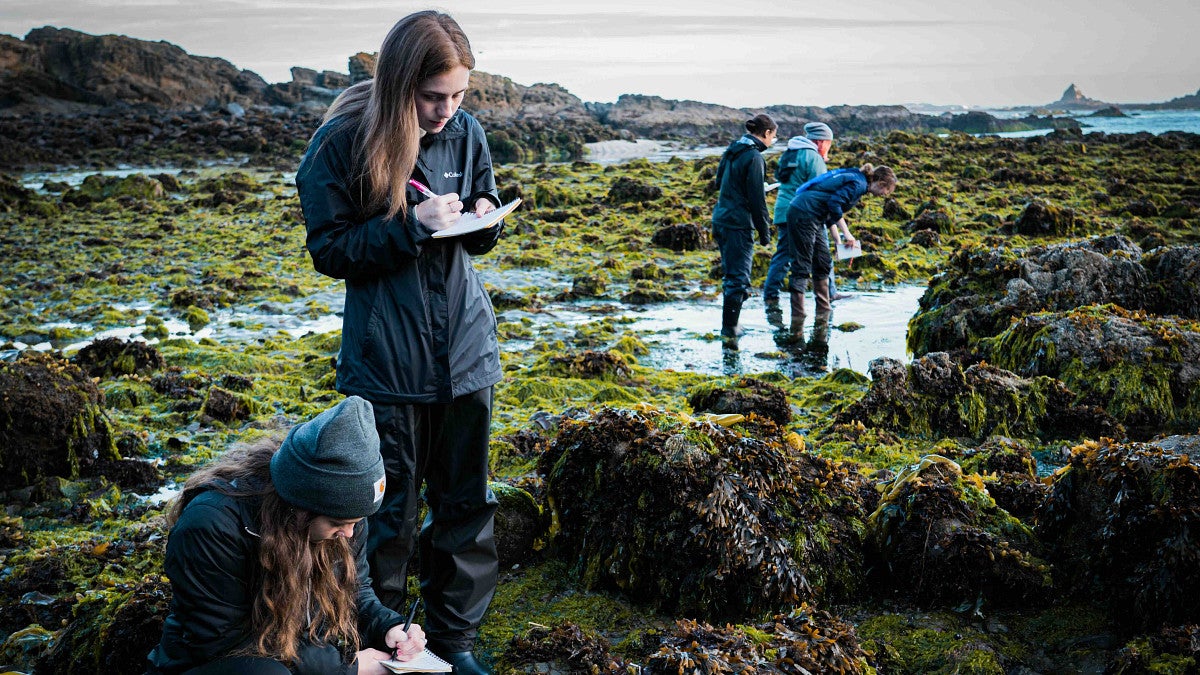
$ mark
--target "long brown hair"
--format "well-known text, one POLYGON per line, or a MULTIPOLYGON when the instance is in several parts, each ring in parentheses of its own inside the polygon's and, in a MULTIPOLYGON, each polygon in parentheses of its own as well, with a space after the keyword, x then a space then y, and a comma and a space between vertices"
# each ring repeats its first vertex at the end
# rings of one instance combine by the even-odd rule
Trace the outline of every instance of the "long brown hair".
POLYGON ((189 502, 204 490, 216 490, 235 497, 261 497, 258 529, 254 534, 260 537, 258 574, 249 584, 255 591, 249 628, 256 641, 246 652, 292 664, 297 659, 302 635, 309 641, 337 645, 347 659, 360 649, 355 601, 358 583, 355 562, 347 539, 338 538, 317 542, 308 541, 308 528, 316 514, 289 505, 276 494, 270 475, 270 460, 283 441, 283 431, 252 443, 235 446, 217 461, 197 471, 188 478, 181 494, 171 505, 167 514, 168 525, 173 525, 189 502))
POLYGON ((893 170, 887 166, 880 166, 876 167, 870 163, 866 163, 860 169, 868 181, 868 187, 878 184, 887 192, 894 190, 898 182, 897 177, 893 170))
POLYGON ((364 163, 364 176, 370 186, 369 208, 376 209, 388 203, 388 218, 407 210, 405 187, 415 165, 421 135, 415 102, 416 88, 424 81, 459 66, 474 70, 475 62, 469 42, 460 26, 447 14, 429 10, 410 14, 396 23, 385 38, 378 54, 374 79, 359 83, 342 92, 326 112, 324 122, 344 115, 359 119, 359 131, 364 163))

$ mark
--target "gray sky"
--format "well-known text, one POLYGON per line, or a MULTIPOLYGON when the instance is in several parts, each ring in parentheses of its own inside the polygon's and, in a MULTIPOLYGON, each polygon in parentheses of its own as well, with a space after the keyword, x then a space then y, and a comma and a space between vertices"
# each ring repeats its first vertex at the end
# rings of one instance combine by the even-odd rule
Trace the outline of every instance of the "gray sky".
POLYGON ((1200 0, 1151 0, 1139 3, 1100 0, 831 0, 827 2, 716 0, 469 0, 436 4, 364 0, 5 0, 0 5, 0 32, 23 37, 31 28, 47 25, 171 42, 194 54, 224 58, 273 82, 290 80, 290 66, 346 72, 348 56, 359 51, 375 52, 391 24, 408 12, 431 7, 452 13, 470 37, 480 70, 507 76, 519 83, 557 82, 586 101, 614 101, 621 93, 640 93, 745 107, 773 104, 816 105, 910 103, 993 105, 1039 104, 1054 101, 1072 81, 1089 97, 1115 102, 1163 101, 1200 90, 1200 0))

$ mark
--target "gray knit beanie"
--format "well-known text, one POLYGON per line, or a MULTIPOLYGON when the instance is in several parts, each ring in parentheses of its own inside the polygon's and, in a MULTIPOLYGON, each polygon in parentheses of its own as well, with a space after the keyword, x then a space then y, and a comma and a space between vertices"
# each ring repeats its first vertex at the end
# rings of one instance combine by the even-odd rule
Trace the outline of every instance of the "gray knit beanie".
POLYGON ((379 450, 380 444, 370 403, 358 396, 350 396, 339 404, 292 428, 271 461, 270 472, 277 494, 289 504, 319 514, 338 519, 354 519, 368 516, 376 512, 382 501, 386 481, 384 466, 379 450))
POLYGON ((834 138, 832 130, 827 124, 819 122, 811 122, 804 125, 804 131, 807 138, 814 141, 819 140, 828 140, 832 141, 834 138))

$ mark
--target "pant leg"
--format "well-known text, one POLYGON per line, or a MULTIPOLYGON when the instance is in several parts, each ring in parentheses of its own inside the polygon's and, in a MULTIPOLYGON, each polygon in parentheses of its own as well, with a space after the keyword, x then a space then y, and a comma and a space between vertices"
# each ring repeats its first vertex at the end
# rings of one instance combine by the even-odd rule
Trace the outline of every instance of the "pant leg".
POLYGON ((791 265, 792 255, 792 246, 787 225, 783 223, 776 223, 778 230, 778 237, 776 250, 772 256, 764 284, 764 299, 777 298, 786 279, 787 273, 791 265))
POLYGON ((788 227, 790 231, 789 235, 792 243, 792 257, 790 284, 789 289, 798 290, 802 292, 812 274, 813 249, 816 244, 817 230, 823 227, 809 216, 804 210, 793 207, 788 210, 788 227))
POLYGON ((823 226, 819 226, 814 233, 812 252, 811 272, 814 283, 819 279, 823 279, 831 276, 832 268, 832 258, 830 252, 827 229, 823 226))
POLYGON ((426 619, 424 629, 434 647, 450 652, 471 650, 484 615, 496 590, 498 562, 494 536, 494 516, 498 501, 488 488, 488 455, 493 388, 488 388, 456 398, 449 405, 436 407, 430 421, 433 434, 426 479, 426 494, 429 510, 419 536, 422 595, 425 601, 426 619))
POLYGON ((373 404, 377 430, 380 438, 380 451, 384 461, 387 480, 384 498, 379 510, 369 518, 369 530, 366 548, 374 589, 381 602, 395 611, 403 613, 407 611, 407 566, 416 548, 420 489, 424 476, 429 439, 428 406, 413 405, 373 404))
POLYGON ((753 232, 749 230, 722 230, 721 235, 716 239, 720 248, 723 271, 723 295, 726 300, 740 304, 751 296, 750 285, 751 268, 753 257, 753 232))

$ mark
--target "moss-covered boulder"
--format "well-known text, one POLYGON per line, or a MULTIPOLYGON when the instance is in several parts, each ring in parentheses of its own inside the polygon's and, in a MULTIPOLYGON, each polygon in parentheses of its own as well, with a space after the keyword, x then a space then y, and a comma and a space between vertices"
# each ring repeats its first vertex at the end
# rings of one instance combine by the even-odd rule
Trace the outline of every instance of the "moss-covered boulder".
POLYGON ((967 248, 951 255, 946 272, 935 279, 920 300, 920 308, 909 324, 908 347, 917 356, 936 351, 973 355, 980 338, 996 336, 1014 321, 1031 313, 1048 310, 1064 311, 1087 305, 1111 303, 1130 309, 1153 307, 1159 304, 1159 293, 1149 273, 1140 263, 1141 250, 1123 236, 1107 236, 1073 243, 1034 247, 1023 251, 1001 248, 967 248))
POLYGON ((120 460, 109 423, 103 411, 104 396, 97 386, 78 366, 52 355, 27 350, 16 361, 0 363, 0 489, 27 486, 43 477, 58 476, 74 479, 93 468, 98 460, 120 460))
POLYGON ((110 198, 126 198, 138 200, 159 200, 165 198, 166 194, 162 184, 157 180, 143 174, 133 174, 123 177, 118 177, 99 174, 93 174, 86 177, 80 185, 62 196, 64 202, 84 206, 110 198))
MULTIPOLYGON (((995 338, 981 341, 981 352, 990 362, 1029 377, 1046 376, 1058 379, 1078 395, 1078 402, 1101 406, 1136 437, 1143 438, 1167 431, 1184 432, 1200 426, 1200 322, 1170 317, 1155 317, 1109 305, 1082 308, 1064 313, 1040 313, 1022 319, 995 338)), ((1105 434, 1093 433, 1088 436, 1097 438, 1105 434)))
POLYGON ((741 378, 728 387, 706 385, 700 387, 690 393, 688 401, 693 411, 723 414, 737 414, 748 415, 752 413, 771 420, 782 427, 791 423, 792 412, 786 391, 775 385, 753 378, 741 378))
POLYGON ((1031 237, 1038 236, 1067 236, 1073 233, 1077 219, 1077 214, 1072 209, 1056 205, 1041 199, 1034 199, 1027 204, 1020 215, 1012 225, 1011 229, 1013 233, 1031 237))
POLYGON ((138 341, 127 341, 116 338, 104 338, 95 341, 82 348, 74 357, 73 361, 91 377, 110 378, 126 375, 149 375, 162 369, 165 365, 162 356, 154 346, 138 341))
POLYGON ((628 176, 620 176, 612 183, 606 196, 606 201, 611 204, 639 203, 651 201, 661 198, 663 194, 662 188, 628 176))
POLYGON ((495 516, 494 529, 500 568, 505 569, 524 562, 533 554, 536 540, 544 533, 546 524, 542 517, 541 509, 529 493, 519 488, 502 483, 492 483, 489 486, 499 503, 495 516))
POLYGON ((1075 403, 1077 396, 1060 382, 1048 377, 1025 378, 985 363, 965 367, 944 352, 936 352, 914 360, 909 366, 890 358, 875 359, 869 365, 872 383, 867 395, 838 413, 836 423, 861 422, 867 426, 905 435, 927 438, 952 437, 984 438, 994 435, 1053 438, 1074 438, 1116 433, 1119 427, 1101 410, 1075 403))
POLYGON ((228 390, 218 386, 211 386, 208 391, 201 409, 204 415, 213 420, 228 424, 245 420, 258 411, 261 407, 253 398, 248 395, 228 390))
POLYGON ((617 589, 655 607, 702 617, 737 618, 815 598, 848 598, 862 581, 861 534, 865 512, 859 490, 866 479, 844 466, 775 441, 757 440, 713 423, 664 412, 605 409, 585 420, 564 420, 557 438, 539 460, 557 530, 553 543, 558 555, 568 558, 586 587, 617 589))
POLYGON ((1019 605, 1045 599, 1052 585, 1049 564, 1036 556, 1037 546, 1032 530, 998 506, 977 476, 964 476, 958 464, 939 456, 929 456, 898 474, 885 488, 884 495, 870 519, 870 540, 881 563, 875 568, 886 588, 895 594, 918 603, 950 606, 1019 605))
POLYGON ((1086 442, 1073 450, 1069 465, 1057 473, 1049 496, 1038 515, 1038 532, 1061 573, 1060 584, 1088 595, 1107 608, 1115 621, 1127 627, 1154 630, 1165 624, 1200 623, 1200 574, 1200 543, 1194 534, 1200 529, 1200 436, 1175 436, 1151 443, 1086 442))
POLYGON ((694 223, 677 223, 661 227, 652 235, 651 242, 654 246, 678 252, 697 250, 710 247, 710 237, 708 228, 694 223))

